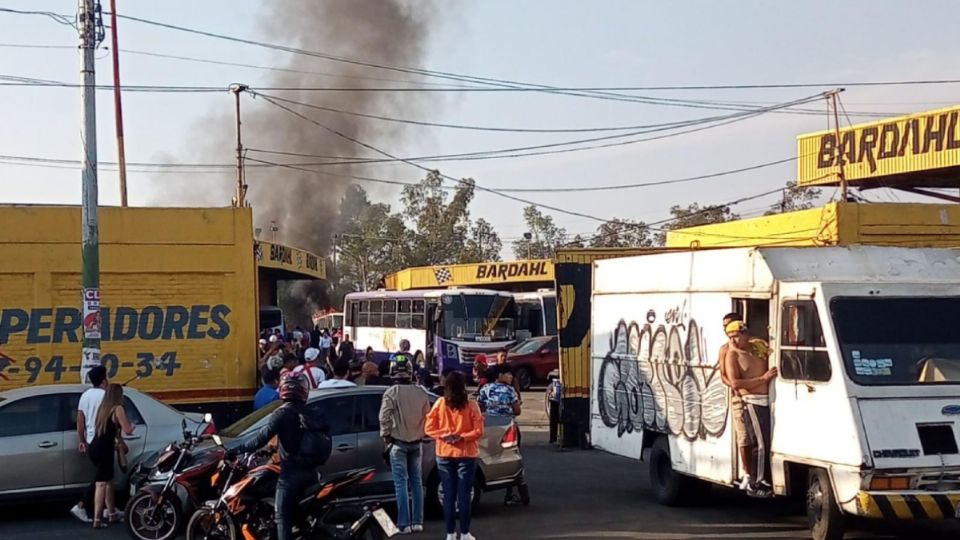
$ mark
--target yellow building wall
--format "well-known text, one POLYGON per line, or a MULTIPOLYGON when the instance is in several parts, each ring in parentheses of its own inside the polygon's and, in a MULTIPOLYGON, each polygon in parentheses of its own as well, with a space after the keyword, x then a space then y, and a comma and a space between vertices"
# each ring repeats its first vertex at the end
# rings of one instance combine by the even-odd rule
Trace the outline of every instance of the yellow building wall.
POLYGON ((952 204, 922 204, 900 203, 878 204, 830 203, 820 208, 677 230, 667 233, 666 246, 670 248, 739 247, 762 246, 827 246, 863 244, 914 247, 960 247, 960 206, 952 204))
MULTIPOLYGON (((102 359, 112 380, 121 382, 142 375, 130 385, 174 403, 246 400, 256 390, 256 331, 255 268, 252 231, 252 212, 248 209, 105 208, 100 209, 101 298, 103 321, 102 359)), ((0 390, 28 385, 79 382, 82 331, 79 321, 81 280, 80 207, 0 206, 0 354, 0 390)))

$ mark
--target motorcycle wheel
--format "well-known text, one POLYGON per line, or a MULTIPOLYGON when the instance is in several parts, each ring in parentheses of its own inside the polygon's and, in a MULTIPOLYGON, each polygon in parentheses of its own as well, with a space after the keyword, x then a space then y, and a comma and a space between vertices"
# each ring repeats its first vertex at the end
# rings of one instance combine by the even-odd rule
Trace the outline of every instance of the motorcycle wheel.
POLYGON ((212 508, 201 508, 195 512, 189 521, 186 528, 186 540, 240 540, 239 528, 232 516, 226 514, 218 521, 216 518, 216 514, 212 508))
POLYGON ((129 500, 125 512, 125 520, 129 535, 138 540, 170 540, 178 534, 183 524, 183 517, 178 501, 175 497, 166 497, 160 506, 156 506, 156 499, 154 494, 145 492, 139 492, 129 500))

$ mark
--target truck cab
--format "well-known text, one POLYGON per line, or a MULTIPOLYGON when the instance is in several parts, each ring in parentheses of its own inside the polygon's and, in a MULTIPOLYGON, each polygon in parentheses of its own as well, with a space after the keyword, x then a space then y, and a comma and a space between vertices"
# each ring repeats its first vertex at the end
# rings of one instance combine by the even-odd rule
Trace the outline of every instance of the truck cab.
POLYGON ((696 495, 698 482, 733 486, 745 471, 738 455, 731 412, 731 390, 721 381, 718 353, 727 339, 720 321, 730 310, 742 313, 752 336, 769 341, 768 365, 780 369, 769 388, 772 438, 768 454, 774 496, 798 495, 805 501, 814 539, 842 538, 846 515, 883 519, 954 519, 960 502, 960 332, 960 250, 855 246, 840 248, 758 248, 679 252, 596 261, 593 293, 591 435, 593 444, 611 452, 649 461, 654 493, 663 504, 679 504, 696 495))

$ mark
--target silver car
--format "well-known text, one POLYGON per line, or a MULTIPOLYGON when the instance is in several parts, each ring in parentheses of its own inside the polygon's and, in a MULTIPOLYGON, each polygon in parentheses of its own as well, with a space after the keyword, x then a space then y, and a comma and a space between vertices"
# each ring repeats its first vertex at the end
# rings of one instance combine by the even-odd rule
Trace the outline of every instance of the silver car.
MULTIPOLYGON (((87 385, 58 384, 28 387, 0 392, 0 475, 0 501, 18 502, 35 497, 63 498, 81 493, 93 478, 94 468, 88 456, 79 452, 76 422, 78 402, 87 385)), ((180 412, 130 387, 124 387, 124 406, 127 417, 135 427, 134 435, 123 437, 129 448, 128 459, 130 470, 142 459, 174 440, 183 439, 183 420, 191 431, 204 428, 201 414, 180 412)), ((119 493, 126 491, 127 477, 118 470, 114 480, 119 493)))
MULTIPOLYGON (((390 466, 384 458, 384 446, 379 434, 379 411, 385 386, 363 386, 347 388, 315 390, 310 393, 308 406, 322 410, 331 430, 333 450, 330 460, 319 470, 327 474, 370 465, 377 468, 374 480, 357 485, 355 495, 361 498, 389 502, 394 500, 394 486, 390 466)), ((519 485, 523 479, 523 462, 518 443, 519 434, 514 419, 507 417, 485 417, 485 436, 480 442, 480 455, 472 499, 474 506, 478 505, 481 493, 519 485)), ((228 447, 250 439, 267 423, 270 412, 280 406, 281 402, 275 402, 252 413, 221 432, 221 436, 228 439, 228 447)), ((439 512, 442 499, 442 490, 436 465, 434 441, 428 438, 424 440, 423 464, 427 508, 435 513, 439 512)), ((430 394, 433 403, 438 397, 430 394)))

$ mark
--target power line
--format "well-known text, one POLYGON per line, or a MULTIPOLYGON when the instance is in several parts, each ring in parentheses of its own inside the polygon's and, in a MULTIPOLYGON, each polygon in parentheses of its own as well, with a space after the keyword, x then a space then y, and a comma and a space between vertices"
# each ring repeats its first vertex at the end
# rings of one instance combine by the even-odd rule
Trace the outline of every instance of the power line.
MULTIPOLYGON (((560 142, 495 150, 454 154, 448 154, 441 159, 433 158, 393 158, 386 160, 376 160, 382 162, 441 161, 455 161, 479 159, 497 159, 574 152, 586 150, 629 145, 683 135, 723 126, 758 116, 767 112, 820 99, 821 95, 816 95, 745 113, 737 113, 696 119, 676 124, 672 127, 654 128, 625 133, 560 142), (661 135, 572 148, 561 148, 595 142, 622 139, 655 132, 665 131, 684 126, 701 126, 661 135), (531 150, 543 150, 529 152, 531 150)), ((292 109, 273 100, 276 97, 257 90, 250 90, 251 95, 260 96, 277 106, 309 122, 320 124, 316 121, 292 109)), ((361 160, 355 160, 347 163, 337 163, 353 165, 366 162, 361 160)), ((320 165, 332 165, 329 163, 321 163, 320 165)))

